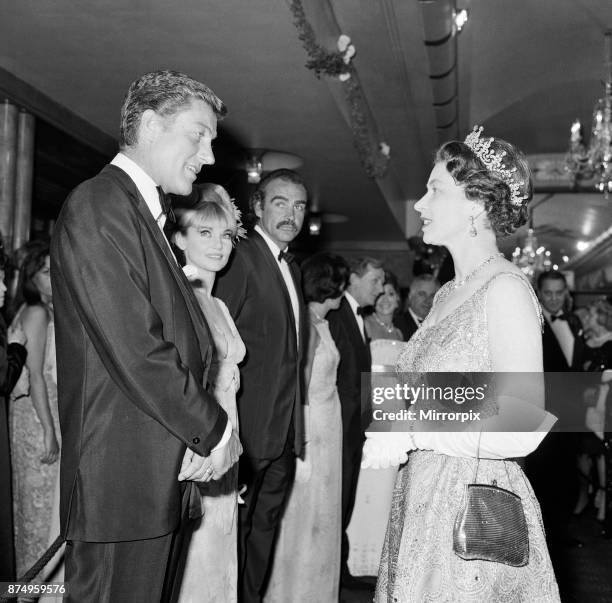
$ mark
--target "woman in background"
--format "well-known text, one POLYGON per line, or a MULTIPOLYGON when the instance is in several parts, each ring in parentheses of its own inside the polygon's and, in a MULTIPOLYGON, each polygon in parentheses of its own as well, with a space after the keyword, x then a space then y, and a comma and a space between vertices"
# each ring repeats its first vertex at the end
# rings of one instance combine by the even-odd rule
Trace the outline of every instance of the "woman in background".
POLYGON ((385 271, 385 279, 383 285, 383 292, 378 297, 374 305, 373 312, 364 319, 365 329, 370 340, 383 339, 403 341, 403 336, 401 331, 394 323, 394 317, 400 305, 400 295, 398 283, 396 276, 389 271, 385 271))
POLYGON ((339 307, 349 274, 347 263, 338 256, 321 253, 310 257, 301 266, 304 297, 308 307, 309 329, 309 342, 305 369, 306 399, 306 442, 303 460, 297 459, 296 476, 282 520, 269 584, 265 598, 266 603, 337 603, 339 594, 341 530, 342 425, 340 403, 336 387, 336 373, 339 361, 339 353, 331 336, 326 318, 328 312, 339 307))
MULTIPOLYGON (((610 499, 612 492, 612 448, 611 444, 612 416, 610 389, 610 377, 612 373, 607 372, 603 378, 603 382, 593 396, 591 408, 587 409, 587 427, 591 430, 581 436, 581 453, 579 457, 579 467, 582 479, 579 499, 574 513, 579 514, 588 504, 588 488, 592 467, 592 459, 594 459, 597 473, 597 486, 593 502, 597 512, 597 519, 604 524, 604 534, 608 537, 612 536, 612 505, 610 499)), ((585 356, 585 370, 594 372, 612 371, 612 304, 605 300, 601 300, 590 305, 583 321, 586 339, 585 356)))
MULTIPOLYGON (((355 498, 355 504, 348 530, 350 549, 349 561, 351 573, 358 576, 376 576, 384 541, 384 536, 391 504, 393 490, 398 470, 397 466, 388 466, 375 468, 364 468, 360 470, 355 498)), ((400 297, 397 279, 393 273, 386 271, 382 292, 375 301, 373 313, 364 319, 365 329, 370 341, 373 386, 379 387, 387 385, 387 375, 395 373, 395 366, 402 347, 403 335, 400 329, 396 327, 393 321, 400 306, 400 297)))
MULTIPOLYGON (((236 395, 241 383, 238 364, 245 357, 245 347, 225 304, 212 295, 216 275, 227 263, 236 240, 244 235, 238 210, 223 187, 211 182, 194 187, 197 198, 195 205, 187 208, 174 208, 177 220, 173 241, 179 251, 178 256, 187 277, 192 283, 194 292, 210 329, 214 343, 213 354, 208 380, 217 401, 226 412, 234 430, 238 431, 236 395)), ((221 601, 232 603, 237 600, 237 543, 238 465, 236 464, 220 479, 211 481, 212 467, 206 476, 208 481, 196 483, 200 492, 203 515, 192 535, 186 555, 185 568, 181 585, 179 602, 206 602, 215 603, 221 601)))
MULTIPOLYGON (((13 326, 7 330, 4 319, 0 314, 0 482, 1 486, 0 491, 0 582, 7 582, 16 580, 14 555, 12 483, 8 413, 8 403, 9 395, 15 386, 24 366, 27 354, 25 347, 25 335, 20 325, 13 326)), ((7 289, 5 282, 5 272, 7 265, 7 260, 0 241, 0 308, 4 306, 7 289)))
POLYGON ((48 247, 40 244, 30 244, 21 266, 15 307, 19 308, 11 324, 16 328, 22 326, 26 338, 27 360, 27 372, 20 381, 29 376, 29 395, 25 386, 23 396, 12 401, 10 408, 11 451, 12 456, 16 568, 17 576, 21 576, 42 554, 47 548, 50 540, 54 540, 59 534, 51 534, 52 526, 59 526, 59 498, 56 491, 59 481, 59 467, 60 437, 57 402, 57 377, 55 355, 55 343, 48 247))

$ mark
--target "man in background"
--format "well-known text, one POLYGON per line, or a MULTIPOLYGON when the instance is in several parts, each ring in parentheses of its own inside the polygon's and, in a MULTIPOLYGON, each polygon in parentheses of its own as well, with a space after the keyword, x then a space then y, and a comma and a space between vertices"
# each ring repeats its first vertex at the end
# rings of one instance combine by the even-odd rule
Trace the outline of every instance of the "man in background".
POLYGON ((351 575, 348 567, 349 543, 346 531, 350 522, 354 505, 365 431, 371 420, 371 408, 369 396, 369 388, 362 388, 362 373, 369 373, 371 369, 371 358, 369 344, 365 332, 362 311, 364 307, 374 305, 377 297, 383 292, 384 272, 381 262, 373 258, 364 257, 348 260, 350 272, 349 282, 339 309, 329 312, 328 317, 330 331, 340 354, 340 362, 338 368, 337 387, 341 405, 343 430, 342 483, 342 536, 341 559, 341 586, 345 588, 359 588, 364 585, 351 575))
POLYGON ((299 233, 303 225, 308 196, 304 180, 295 172, 281 168, 262 178, 250 200, 251 217, 256 223, 248 238, 239 244, 227 267, 217 280, 215 294, 226 303, 247 350, 246 360, 241 364, 241 388, 237 399, 241 438, 245 451, 240 463, 240 483, 246 485, 245 504, 240 506, 239 553, 239 598, 242 603, 255 603, 261 601, 266 591, 268 573, 273 557, 276 536, 286 498, 294 479, 295 456, 300 454, 303 445, 302 406, 302 364, 306 330, 306 313, 301 291, 301 273, 287 246, 299 233))
POLYGON ((434 276, 430 274, 422 274, 414 278, 410 286, 409 293, 406 302, 405 311, 397 316, 395 323, 402 332, 405 341, 408 341, 416 331, 431 309, 434 297, 441 285, 434 276))

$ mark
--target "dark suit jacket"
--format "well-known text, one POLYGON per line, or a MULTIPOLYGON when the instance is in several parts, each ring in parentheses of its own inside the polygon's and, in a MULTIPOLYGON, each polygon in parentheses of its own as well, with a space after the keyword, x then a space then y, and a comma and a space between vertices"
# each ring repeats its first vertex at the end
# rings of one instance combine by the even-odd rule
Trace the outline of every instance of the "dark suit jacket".
POLYGON ((297 344, 295 332, 295 320, 288 291, 276 260, 262 237, 254 230, 246 240, 239 241, 227 267, 217 279, 215 294, 226 303, 248 352, 241 368, 241 389, 237 398, 241 440, 246 454, 256 459, 274 459, 280 456, 285 445, 292 422, 294 430, 294 447, 296 454, 300 454, 303 445, 302 406, 302 357, 307 333, 306 312, 302 298, 300 270, 294 261, 289 266, 298 296, 300 307, 300 350, 297 344))
POLYGON ((398 314, 394 319, 394 323, 401 331, 404 337, 404 341, 408 341, 416 331, 418 328, 418 326, 414 320, 410 312, 406 311, 398 314))
POLYGON ((54 302, 58 372, 58 395, 62 440, 60 512, 62 532, 67 539, 107 542, 153 538, 172 532, 180 521, 181 486, 177 479, 186 446, 204 456, 219 442, 227 423, 226 414, 204 387, 212 349, 209 331, 189 284, 173 256, 164 237, 130 177, 116 166, 106 166, 99 175, 77 187, 65 202, 51 241, 51 272, 54 302))
POLYGON ((338 310, 330 311, 327 317, 331 334, 339 351, 340 359, 337 375, 337 385, 341 406, 343 426, 343 445, 345 452, 351 455, 361 451, 364 437, 364 430, 371 422, 370 410, 369 391, 362 391, 361 372, 371 372, 371 356, 369 346, 362 337, 358 324, 348 301, 344 297, 338 310))
POLYGON ((16 343, 7 344, 5 320, 0 316, 0 482, 1 486, 0 491, 0 581, 10 581, 15 579, 15 570, 13 540, 12 489, 12 482, 10 444, 8 417, 8 398, 18 380, 27 356, 27 352, 24 346, 16 343))
POLYGON ((551 372, 582 371, 585 349, 581 323, 577 316, 570 314, 567 317, 567 321, 574 338, 574 350, 571 364, 568 363, 555 334, 552 330, 548 321, 544 319, 543 340, 543 361, 544 371, 551 372))
POLYGON ((548 321, 545 318, 542 338, 543 348, 543 365, 546 376, 546 409, 558 418, 554 430, 571 431, 582 429, 584 421, 584 408, 582 404, 582 395, 586 385, 583 379, 578 375, 559 376, 554 373, 575 372, 581 372, 584 360, 585 346, 582 334, 582 326, 577 316, 570 313, 567 317, 567 321, 574 338, 574 348, 572 361, 569 365, 559 343, 548 321))

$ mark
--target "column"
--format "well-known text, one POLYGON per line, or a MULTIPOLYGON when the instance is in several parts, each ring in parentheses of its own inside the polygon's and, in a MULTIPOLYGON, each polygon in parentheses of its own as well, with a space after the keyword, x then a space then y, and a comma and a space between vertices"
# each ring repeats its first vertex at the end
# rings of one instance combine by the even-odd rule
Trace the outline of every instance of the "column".
POLYGON ((0 106, 0 230, 3 237, 5 249, 9 251, 13 249, 13 216, 14 212, 17 153, 18 123, 18 108, 6 99, 0 106))
POLYGON ((31 224, 32 191, 33 183, 34 149, 35 116, 21 109, 18 120, 17 156, 14 211, 13 222, 13 249, 17 249, 29 240, 31 224))

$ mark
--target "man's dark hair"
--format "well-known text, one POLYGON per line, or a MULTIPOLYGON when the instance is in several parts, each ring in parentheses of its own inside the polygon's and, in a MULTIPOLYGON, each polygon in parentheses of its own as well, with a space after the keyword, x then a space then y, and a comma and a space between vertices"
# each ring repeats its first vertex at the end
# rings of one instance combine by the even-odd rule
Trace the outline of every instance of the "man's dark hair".
POLYGON ((359 277, 361 277, 367 272, 368 268, 378 269, 383 267, 382 261, 375 258, 364 256, 366 257, 349 258, 348 262, 350 273, 355 274, 359 277))
POLYGON ((562 282, 567 289, 567 282, 566 278, 564 274, 556 270, 551 270, 544 272, 540 273, 537 278, 537 288, 538 292, 542 288, 544 281, 549 280, 556 280, 562 282))

